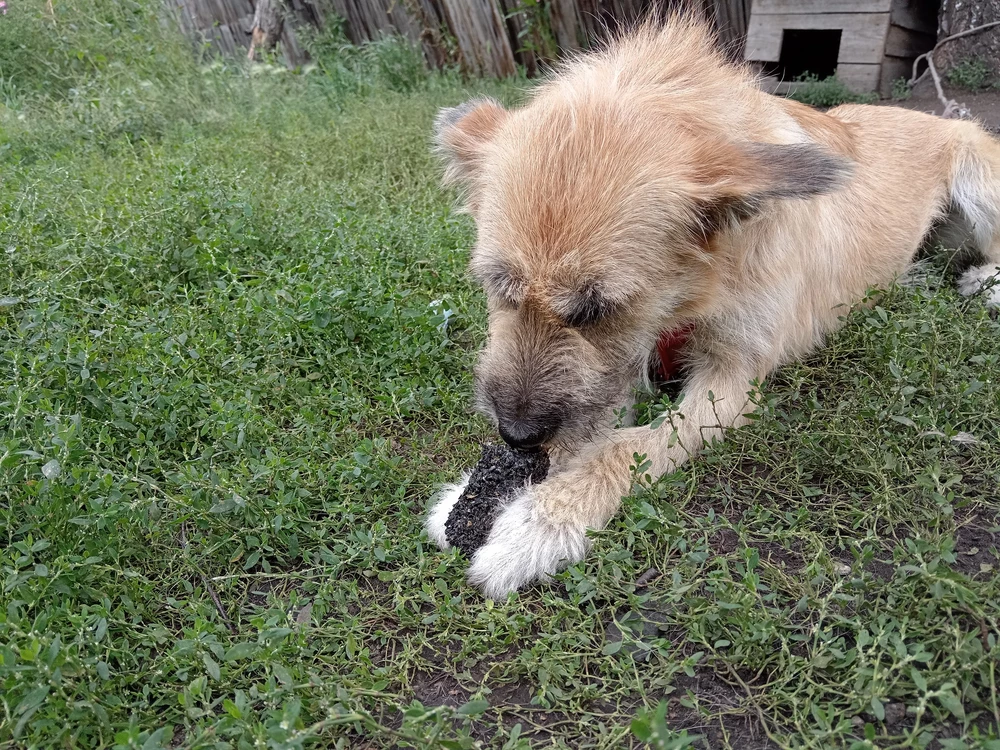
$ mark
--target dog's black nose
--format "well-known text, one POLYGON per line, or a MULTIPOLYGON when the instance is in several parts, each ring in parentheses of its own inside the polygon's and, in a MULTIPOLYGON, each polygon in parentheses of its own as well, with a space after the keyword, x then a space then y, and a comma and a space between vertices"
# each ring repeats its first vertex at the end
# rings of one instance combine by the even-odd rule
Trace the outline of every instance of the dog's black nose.
POLYGON ((512 448, 524 450, 538 448, 555 433, 556 424, 522 420, 512 420, 510 421, 501 421, 498 426, 499 433, 503 440, 512 448))

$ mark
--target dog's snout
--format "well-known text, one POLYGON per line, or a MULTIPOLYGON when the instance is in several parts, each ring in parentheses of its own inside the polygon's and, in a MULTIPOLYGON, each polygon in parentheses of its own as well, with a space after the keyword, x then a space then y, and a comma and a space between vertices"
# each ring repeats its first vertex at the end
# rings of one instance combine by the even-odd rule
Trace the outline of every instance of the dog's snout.
POLYGON ((550 438, 556 431, 558 424, 550 420, 545 422, 532 420, 500 420, 498 430, 503 440, 512 448, 524 450, 538 448, 550 438))

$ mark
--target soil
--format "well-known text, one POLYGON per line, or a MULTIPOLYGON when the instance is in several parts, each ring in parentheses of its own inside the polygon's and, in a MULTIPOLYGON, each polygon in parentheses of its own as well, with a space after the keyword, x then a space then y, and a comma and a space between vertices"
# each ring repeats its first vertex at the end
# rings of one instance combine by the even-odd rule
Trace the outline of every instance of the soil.
POLYGON ((983 508, 976 512, 956 513, 955 553, 956 560, 952 567, 970 577, 985 576, 993 576, 1000 567, 1000 559, 998 551, 1000 547, 1000 518, 983 508))
POLYGON ((469 556, 484 544, 496 517, 504 502, 529 482, 535 483, 543 480, 547 474, 549 466, 548 456, 543 451, 529 452, 515 451, 505 446, 483 445, 481 459, 474 468, 466 488, 451 511, 445 527, 448 542, 469 556))
POLYGON ((414 697, 426 706, 445 705, 458 708, 472 697, 475 690, 467 685, 486 686, 489 690, 487 697, 491 707, 472 727, 472 736, 486 745, 494 738, 496 721, 502 722, 509 731, 518 722, 522 725, 522 737, 540 744, 550 742, 555 735, 548 727, 575 720, 573 715, 563 711, 543 708, 530 702, 535 692, 532 684, 525 680, 504 683, 491 680, 491 673, 496 665, 515 659, 518 653, 513 649, 486 658, 467 670, 472 680, 465 685, 455 675, 462 667, 456 661, 457 649, 438 653, 425 648, 424 655, 431 667, 430 671, 418 670, 412 675, 411 682, 414 697))
MULTIPOLYGON (((955 561, 949 565, 954 570, 972 578, 988 578, 1000 571, 1000 514, 989 508, 980 506, 956 511, 955 516, 954 546, 955 561)), ((893 561, 892 546, 887 540, 879 555, 867 563, 864 569, 878 581, 891 581, 899 565, 893 561)), ((905 528, 898 531, 905 532, 905 528)))
MULTIPOLYGON (((945 85, 943 86, 946 98, 952 99, 965 106, 969 111, 972 119, 979 121, 986 129, 995 134, 1000 134, 1000 89, 990 89, 979 92, 972 92, 945 85)), ((932 82, 928 79, 923 81, 915 87, 909 99, 900 101, 886 100, 878 104, 886 106, 896 106, 939 115, 943 110, 944 106, 937 96, 932 82)))
POLYGON ((746 696, 743 690, 731 684, 710 670, 697 670, 694 677, 680 676, 675 682, 676 692, 670 701, 667 717, 669 726, 675 730, 686 729, 690 732, 702 735, 705 748, 723 747, 727 739, 731 747, 743 750, 768 750, 779 747, 769 739, 759 718, 743 706, 746 696), (684 706, 679 699, 688 692, 696 695, 699 705, 717 715, 710 721, 697 709, 684 706))
MULTIPOLYGON (((726 739, 741 750, 767 750, 778 747, 768 739, 759 718, 745 706, 745 692, 711 670, 698 668, 693 676, 679 675, 669 696, 663 696, 668 702, 668 723, 675 730, 685 729, 704 738, 695 746, 708 748, 723 747, 726 739), (708 720, 699 709, 683 705, 682 700, 689 694, 695 696, 699 705, 718 715, 708 720)), ((552 742, 559 734, 553 728, 579 717, 565 711, 548 709, 531 703, 534 690, 527 680, 505 683, 494 682, 489 676, 495 664, 516 657, 512 651, 482 661, 470 670, 473 683, 486 686, 491 690, 487 697, 491 707, 472 727, 473 737, 486 743, 493 737, 495 722, 499 720, 509 729, 520 722, 523 738, 540 745, 552 742)), ((446 705, 457 708, 471 698, 473 691, 458 680, 454 673, 459 668, 448 654, 426 653, 434 667, 432 671, 416 671, 410 679, 414 697, 426 706, 446 705)), ((598 698, 584 708, 597 714, 620 711, 624 708, 598 698)), ((636 695, 632 708, 637 712, 643 701, 636 695)), ((639 747, 641 743, 629 737, 626 747, 639 747)), ((626 698, 624 709, 631 703, 626 698)), ((751 675, 742 675, 746 682, 751 675)))

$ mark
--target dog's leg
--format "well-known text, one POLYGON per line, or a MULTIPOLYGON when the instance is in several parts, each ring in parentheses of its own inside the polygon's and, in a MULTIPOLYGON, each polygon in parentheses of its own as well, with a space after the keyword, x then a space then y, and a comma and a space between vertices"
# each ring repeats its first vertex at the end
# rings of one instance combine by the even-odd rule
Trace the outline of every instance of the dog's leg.
POLYGON ((474 554, 467 577, 489 596, 499 597, 582 559, 590 546, 586 529, 602 529, 614 515, 631 487, 633 455, 645 455, 650 464, 649 473, 655 477, 674 469, 713 438, 721 438, 724 430, 744 423, 752 381, 757 375, 734 369, 725 374, 719 370, 694 372, 672 426, 668 422, 657 428, 635 427, 614 431, 599 442, 588 445, 559 471, 517 496, 498 517, 484 546, 474 554))
POLYGON ((446 523, 453 508, 462 494, 470 479, 470 474, 466 473, 458 483, 444 486, 432 499, 431 503, 432 507, 426 519, 425 525, 429 538, 438 545, 441 549, 446 550, 450 547, 446 534, 446 523))
POLYGON ((972 232, 973 243, 985 262, 967 269, 960 278, 958 286, 960 293, 967 296, 986 291, 988 306, 1000 306, 1000 143, 986 135, 975 126, 969 125, 964 141, 959 148, 955 162, 951 188, 951 200, 972 232))

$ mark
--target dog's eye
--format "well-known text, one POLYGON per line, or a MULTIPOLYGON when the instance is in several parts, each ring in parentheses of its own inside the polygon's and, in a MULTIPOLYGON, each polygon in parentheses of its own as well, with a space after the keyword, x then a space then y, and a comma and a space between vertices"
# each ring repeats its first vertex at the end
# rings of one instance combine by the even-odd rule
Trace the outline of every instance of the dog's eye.
POLYGON ((576 297, 573 302, 561 317, 567 326, 575 328, 584 327, 596 324, 609 315, 613 309, 613 305, 593 289, 589 289, 576 297))
POLYGON ((506 295, 500 294, 489 294, 489 296, 497 307, 504 310, 516 310, 519 306, 519 302, 506 295))
POLYGON ((519 307, 524 291, 524 283, 519 279, 507 273, 498 273, 482 276, 480 279, 484 290, 489 298, 495 301, 498 306, 508 309, 513 309, 519 307))

